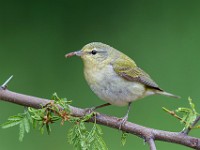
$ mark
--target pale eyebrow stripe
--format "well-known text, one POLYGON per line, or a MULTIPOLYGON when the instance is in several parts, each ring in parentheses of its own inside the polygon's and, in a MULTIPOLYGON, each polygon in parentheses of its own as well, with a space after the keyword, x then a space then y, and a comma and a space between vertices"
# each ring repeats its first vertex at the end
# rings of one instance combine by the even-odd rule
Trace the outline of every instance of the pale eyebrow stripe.
POLYGON ((97 51, 97 53, 106 53, 106 51, 97 51))

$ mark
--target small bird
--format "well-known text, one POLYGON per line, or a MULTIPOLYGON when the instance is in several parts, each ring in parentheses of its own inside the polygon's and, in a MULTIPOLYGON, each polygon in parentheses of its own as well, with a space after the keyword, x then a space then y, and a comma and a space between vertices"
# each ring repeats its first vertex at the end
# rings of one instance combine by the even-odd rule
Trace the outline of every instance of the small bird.
POLYGON ((76 55, 81 57, 83 61, 84 65, 84 75, 87 82, 93 92, 101 99, 108 103, 93 108, 93 110, 99 108, 110 105, 123 106, 128 105, 127 114, 121 119, 120 124, 120 128, 127 120, 131 105, 132 102, 150 95, 158 94, 176 98, 179 98, 179 96, 174 95, 163 90, 154 82, 148 74, 138 67, 134 61, 126 55, 112 47, 108 45, 104 44, 100 42, 93 42, 86 45, 79 51, 72 52, 65 55, 66 58, 76 55))

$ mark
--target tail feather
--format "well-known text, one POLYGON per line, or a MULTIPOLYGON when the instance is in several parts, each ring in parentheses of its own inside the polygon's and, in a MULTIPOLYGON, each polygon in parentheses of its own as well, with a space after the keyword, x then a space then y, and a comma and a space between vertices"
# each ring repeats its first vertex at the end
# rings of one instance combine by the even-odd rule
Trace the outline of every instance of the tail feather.
POLYGON ((178 99, 182 97, 166 92, 164 91, 156 91, 157 94, 164 95, 169 97, 178 98, 178 99))

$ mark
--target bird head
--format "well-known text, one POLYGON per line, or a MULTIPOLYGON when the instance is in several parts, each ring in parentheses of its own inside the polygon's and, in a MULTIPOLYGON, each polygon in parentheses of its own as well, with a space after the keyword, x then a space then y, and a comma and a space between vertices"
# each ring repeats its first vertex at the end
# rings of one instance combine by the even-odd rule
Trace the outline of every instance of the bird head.
POLYGON ((66 58, 76 55, 76 56, 80 56, 82 59, 84 63, 84 64, 97 65, 101 64, 101 63, 110 61, 112 53, 113 53, 114 50, 115 52, 114 48, 113 48, 108 45, 98 42, 93 42, 91 43, 90 43, 84 46, 81 50, 69 53, 65 55, 66 58))

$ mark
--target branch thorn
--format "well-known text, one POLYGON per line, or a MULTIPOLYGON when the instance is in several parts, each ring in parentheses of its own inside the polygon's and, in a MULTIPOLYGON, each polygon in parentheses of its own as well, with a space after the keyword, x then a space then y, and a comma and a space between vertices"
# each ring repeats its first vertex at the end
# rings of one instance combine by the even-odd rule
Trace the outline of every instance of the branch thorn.
POLYGON ((7 87, 7 85, 13 77, 13 75, 9 77, 0 87, 0 89, 1 89, 5 90, 7 87))

